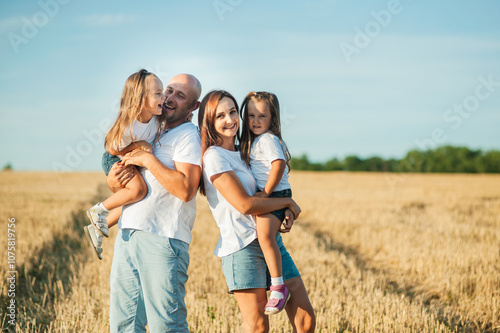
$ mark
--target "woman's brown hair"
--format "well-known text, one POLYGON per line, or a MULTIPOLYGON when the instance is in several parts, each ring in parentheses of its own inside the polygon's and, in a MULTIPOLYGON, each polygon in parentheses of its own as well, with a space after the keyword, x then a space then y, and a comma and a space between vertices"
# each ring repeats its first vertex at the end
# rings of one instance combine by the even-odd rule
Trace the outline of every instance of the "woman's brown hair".
MULTIPOLYGON (((200 104, 198 116, 198 126, 200 130, 202 149, 202 158, 209 147, 221 144, 221 138, 215 128, 216 111, 220 100, 226 97, 231 99, 234 103, 236 110, 239 110, 237 101, 229 92, 222 90, 214 90, 205 95, 200 104)), ((200 194, 206 195, 203 177, 203 174, 200 180, 200 194)), ((239 143, 240 140, 239 129, 235 137, 239 143)))

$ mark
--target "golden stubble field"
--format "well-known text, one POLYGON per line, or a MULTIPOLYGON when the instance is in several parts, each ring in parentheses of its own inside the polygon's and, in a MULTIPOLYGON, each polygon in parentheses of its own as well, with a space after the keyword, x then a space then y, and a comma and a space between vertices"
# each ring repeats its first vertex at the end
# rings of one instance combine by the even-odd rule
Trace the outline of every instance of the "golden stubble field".
MULTIPOLYGON (((285 243, 300 270, 317 315, 317 332, 500 332, 500 175, 473 175, 291 172, 291 180, 294 197, 304 211, 291 233, 284 236, 285 243)), ((7 220, 15 218, 15 233, 17 332, 107 332, 109 312, 109 275, 116 229, 104 245, 104 259, 100 262, 89 249, 82 228, 87 222, 82 210, 91 203, 108 195, 102 173, 69 173, 1 172, 0 177, 0 213, 3 229, 0 244, 2 249, 8 249, 7 220)), ((240 316, 235 299, 227 294, 219 258, 212 255, 218 236, 218 230, 209 211, 204 197, 198 196, 198 212, 190 249, 191 259, 186 299, 191 332, 241 332, 240 316)), ((9 329, 7 304, 13 299, 9 295, 7 250, 3 250, 1 288, 2 328, 9 329)), ((291 332, 286 316, 283 312, 271 318, 271 332, 291 332)))

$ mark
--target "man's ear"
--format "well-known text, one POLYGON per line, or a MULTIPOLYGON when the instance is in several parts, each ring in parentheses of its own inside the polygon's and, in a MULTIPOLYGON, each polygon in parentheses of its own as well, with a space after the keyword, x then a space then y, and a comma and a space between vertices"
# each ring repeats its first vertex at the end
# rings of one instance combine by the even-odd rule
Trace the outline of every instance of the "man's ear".
POLYGON ((191 109, 191 111, 194 111, 198 109, 200 105, 200 101, 196 101, 193 105, 191 109))

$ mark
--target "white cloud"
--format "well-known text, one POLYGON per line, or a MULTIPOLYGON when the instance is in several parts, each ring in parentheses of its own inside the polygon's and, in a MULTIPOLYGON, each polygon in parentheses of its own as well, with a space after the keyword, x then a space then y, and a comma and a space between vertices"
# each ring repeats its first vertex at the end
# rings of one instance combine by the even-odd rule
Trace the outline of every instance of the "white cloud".
POLYGON ((111 26, 115 26, 127 23, 133 23, 138 21, 138 17, 124 14, 90 14, 92 15, 83 16, 78 19, 80 23, 87 27, 96 27, 111 26))

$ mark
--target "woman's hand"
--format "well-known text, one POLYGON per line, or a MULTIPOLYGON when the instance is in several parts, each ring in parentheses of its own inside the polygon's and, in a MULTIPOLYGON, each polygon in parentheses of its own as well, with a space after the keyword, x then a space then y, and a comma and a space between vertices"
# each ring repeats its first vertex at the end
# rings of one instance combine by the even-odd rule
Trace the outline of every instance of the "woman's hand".
POLYGON ((287 233, 290 232, 294 222, 295 218, 295 217, 293 213, 290 209, 287 209, 285 212, 285 219, 282 223, 280 227, 279 232, 283 233, 287 233))
POLYGON ((293 214, 295 218, 298 218, 301 212, 301 210, 299 206, 297 204, 293 199, 289 199, 291 200, 291 202, 288 206, 288 210, 289 208, 293 214))
POLYGON ((257 192, 253 195, 256 197, 266 198, 270 196, 265 192, 263 191, 260 192, 257 192))

